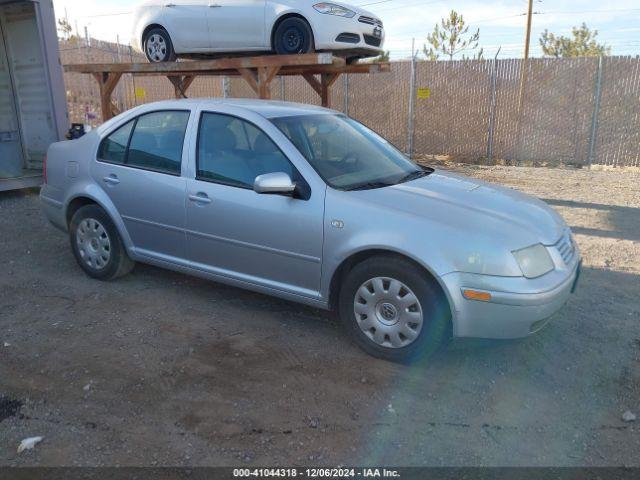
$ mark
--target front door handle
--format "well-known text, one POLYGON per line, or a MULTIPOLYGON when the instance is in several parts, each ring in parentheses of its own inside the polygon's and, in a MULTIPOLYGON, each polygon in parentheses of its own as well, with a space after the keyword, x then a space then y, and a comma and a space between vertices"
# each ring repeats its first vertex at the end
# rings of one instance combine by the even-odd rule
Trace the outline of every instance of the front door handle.
POLYGON ((103 180, 106 183, 113 186, 120 184, 120 180, 118 179, 116 175, 109 175, 111 176, 104 177, 103 180))
POLYGON ((209 4, 209 7, 212 8, 221 8, 222 6, 223 5, 215 4, 209 4))
POLYGON ((188 196, 189 200, 195 203, 200 204, 211 204, 212 200, 204 193, 199 193, 197 194, 192 194, 188 196))

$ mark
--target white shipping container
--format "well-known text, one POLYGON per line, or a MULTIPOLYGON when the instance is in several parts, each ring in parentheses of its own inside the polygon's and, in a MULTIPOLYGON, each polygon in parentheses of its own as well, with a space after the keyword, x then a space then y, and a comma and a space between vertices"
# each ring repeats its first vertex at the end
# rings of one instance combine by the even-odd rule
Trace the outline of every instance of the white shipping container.
POLYGON ((65 91, 59 53, 55 18, 52 0, 34 1, 0 0, 0 191, 41 185, 43 161, 50 143, 62 140, 68 128, 68 117, 65 91))

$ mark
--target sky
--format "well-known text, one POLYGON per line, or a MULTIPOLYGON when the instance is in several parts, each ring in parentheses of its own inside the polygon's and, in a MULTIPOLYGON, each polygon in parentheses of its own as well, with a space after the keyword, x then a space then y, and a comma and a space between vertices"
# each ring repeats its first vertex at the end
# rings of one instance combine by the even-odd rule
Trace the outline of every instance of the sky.
MULTIPOLYGON (((434 25, 452 9, 463 15, 471 30, 480 29, 480 46, 484 48, 485 58, 494 57, 499 51, 499 58, 521 58, 524 49, 527 0, 350 0, 351 4, 361 6, 376 14, 384 21, 387 34, 385 49, 390 51, 392 59, 410 58, 413 38, 417 49, 421 51, 427 36, 433 29, 434 25)), ((531 56, 543 56, 538 42, 541 32, 546 29, 557 34, 570 34, 572 26, 578 26, 583 22, 599 32, 598 39, 612 47, 612 55, 640 55, 640 0, 608 0, 604 2, 596 0, 534 0, 531 48, 531 56)), ((73 28, 83 33, 85 25, 92 37, 113 42, 119 37, 122 44, 129 44, 131 27, 131 12, 136 2, 123 0, 54 0, 57 17, 68 17, 73 28)))

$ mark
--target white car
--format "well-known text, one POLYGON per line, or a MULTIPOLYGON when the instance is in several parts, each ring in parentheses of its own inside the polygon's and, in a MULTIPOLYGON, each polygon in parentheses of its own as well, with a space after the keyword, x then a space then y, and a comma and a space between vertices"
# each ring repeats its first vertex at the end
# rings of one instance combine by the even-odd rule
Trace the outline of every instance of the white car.
POLYGON ((378 55, 383 52, 384 30, 382 21, 371 13, 356 7, 334 2, 319 2, 315 0, 153 0, 142 3, 135 11, 132 45, 146 56, 151 63, 173 61, 180 57, 195 57, 223 53, 272 52, 279 54, 293 54, 329 51, 351 60, 378 55))

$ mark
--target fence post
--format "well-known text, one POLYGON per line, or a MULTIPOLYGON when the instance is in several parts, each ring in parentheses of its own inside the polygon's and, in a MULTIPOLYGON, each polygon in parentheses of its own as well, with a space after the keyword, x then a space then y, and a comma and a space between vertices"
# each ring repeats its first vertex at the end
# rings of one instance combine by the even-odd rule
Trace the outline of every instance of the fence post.
MULTIPOLYGON (((137 90, 136 79, 135 75, 131 75, 132 86, 133 92, 133 105, 136 106, 138 105, 137 90)), ((129 59, 130 63, 134 63, 133 49, 131 45, 130 44, 128 48, 129 52, 129 59)))
MULTIPOLYGON (((124 83, 122 80, 117 87, 117 96, 120 103, 119 108, 123 111, 127 110, 125 103, 124 90, 123 85, 124 87, 124 83)), ((122 63, 120 48, 120 39, 119 35, 116 35, 116 53, 115 55, 117 63, 122 63)))
POLYGON ((230 81, 229 77, 225 76, 221 76, 222 90, 222 94, 224 99, 228 98, 230 94, 230 81))
POLYGON ((597 131, 598 129, 598 119, 600 107, 603 63, 603 56, 598 56, 598 63, 595 87, 594 102, 594 107, 592 119, 590 138, 589 146, 588 165, 591 166, 594 161, 597 131))
POLYGON ((491 97, 490 110, 489 123, 488 138, 487 155, 488 161, 490 164, 493 160, 494 133, 495 123, 495 115, 497 96, 497 58, 494 58, 492 67, 491 82, 491 97))
POLYGON ((414 132, 415 128, 414 123, 414 117, 416 97, 416 56, 413 52, 413 47, 412 49, 412 54, 410 78, 409 101, 408 126, 408 155, 412 160, 414 153, 414 132))
POLYGON ((280 76, 280 93, 281 99, 282 101, 286 101, 285 79, 285 77, 284 76, 280 76))
POLYGON ((86 63, 90 63, 90 46, 91 48, 90 37, 88 32, 88 28, 86 25, 84 28, 85 39, 86 55, 86 63))
POLYGON ((344 73, 343 77, 344 87, 343 85, 344 95, 344 114, 349 117, 349 75, 344 73))

